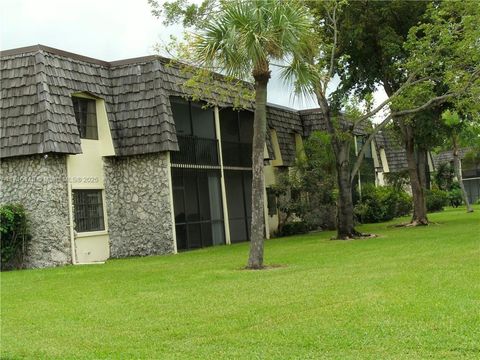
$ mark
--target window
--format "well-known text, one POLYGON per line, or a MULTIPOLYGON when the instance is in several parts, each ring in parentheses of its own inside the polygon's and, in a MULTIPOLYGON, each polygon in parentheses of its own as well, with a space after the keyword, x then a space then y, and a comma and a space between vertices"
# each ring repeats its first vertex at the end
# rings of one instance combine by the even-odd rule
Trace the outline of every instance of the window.
POLYGON ((98 138, 97 117, 96 114, 96 101, 92 99, 81 98, 77 97, 72 97, 73 106, 78 128, 80 134, 80 138, 85 139, 92 139, 97 140, 98 138))
POLYGON ((214 110, 210 108, 204 109, 200 103, 190 102, 180 98, 172 97, 170 99, 172 112, 175 124, 180 152, 172 152, 172 162, 176 164, 218 165, 218 152, 215 128, 214 110))
POLYGON ((74 211, 75 219, 75 230, 78 232, 98 231, 105 230, 104 219, 102 195, 102 190, 73 190, 74 211))
POLYGON ((225 166, 244 167, 251 167, 252 161, 253 119, 253 113, 246 111, 235 111, 230 108, 225 108, 220 111, 220 125, 222 144, 222 148, 223 162, 225 166))
POLYGON ((272 216, 277 215, 277 198, 274 189, 270 188, 265 189, 267 190, 267 196, 268 212, 269 216, 272 216))

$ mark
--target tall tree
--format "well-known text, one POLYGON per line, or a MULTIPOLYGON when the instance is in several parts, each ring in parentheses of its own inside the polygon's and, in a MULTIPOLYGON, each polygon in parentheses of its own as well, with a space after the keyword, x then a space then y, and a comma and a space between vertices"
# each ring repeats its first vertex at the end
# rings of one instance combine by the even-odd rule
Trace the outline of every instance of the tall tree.
MULTIPOLYGON (((460 154, 459 154, 461 143, 465 144, 465 139, 469 136, 462 136, 471 131, 474 126, 472 123, 472 119, 463 118, 455 111, 447 110, 442 114, 442 118, 447 128, 447 132, 449 136, 449 140, 453 156, 453 166, 456 179, 459 184, 462 196, 467 212, 473 212, 473 208, 469 202, 468 196, 463 181, 460 154)), ((467 145, 474 145, 467 141, 467 145)))
MULTIPOLYGON (((338 50, 343 66, 339 68, 342 95, 352 90, 361 95, 371 91, 380 84, 391 100, 392 117, 400 131, 406 153, 414 204, 414 212, 411 225, 428 224, 425 202, 424 180, 417 164, 416 151, 424 159, 425 150, 415 144, 415 113, 447 101, 459 102, 463 98, 472 99, 478 86, 478 18, 479 7, 473 2, 419 2, 403 1, 373 2, 365 0, 352 2, 345 7, 341 18, 337 23, 337 32, 345 35, 337 37, 338 50), (405 91, 399 92, 408 80, 413 78, 415 83, 405 91)), ((472 106, 471 101, 463 100, 464 106, 472 106)))
POLYGON ((217 69, 225 74, 243 79, 254 78, 255 106, 252 157, 252 211, 250 251, 247 268, 258 269, 263 268, 264 249, 264 155, 267 121, 266 117, 267 87, 271 74, 271 61, 286 62, 290 59, 302 57, 309 47, 309 43, 302 40, 309 36, 311 25, 307 9, 298 1, 254 0, 256 1, 220 1, 216 4, 207 1, 199 7, 185 7, 187 12, 203 11, 209 7, 216 15, 201 18, 190 45, 201 66, 217 69))

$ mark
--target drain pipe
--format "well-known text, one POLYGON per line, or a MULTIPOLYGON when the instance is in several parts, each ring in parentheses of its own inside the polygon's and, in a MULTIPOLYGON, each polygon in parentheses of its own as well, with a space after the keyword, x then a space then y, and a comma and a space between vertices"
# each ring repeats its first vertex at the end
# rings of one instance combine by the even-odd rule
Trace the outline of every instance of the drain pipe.
POLYGON ((70 182, 68 182, 68 199, 69 221, 69 226, 68 224, 70 235, 71 251, 71 255, 72 263, 73 265, 77 264, 75 248, 74 226, 73 215, 73 210, 72 191, 72 187, 70 182))

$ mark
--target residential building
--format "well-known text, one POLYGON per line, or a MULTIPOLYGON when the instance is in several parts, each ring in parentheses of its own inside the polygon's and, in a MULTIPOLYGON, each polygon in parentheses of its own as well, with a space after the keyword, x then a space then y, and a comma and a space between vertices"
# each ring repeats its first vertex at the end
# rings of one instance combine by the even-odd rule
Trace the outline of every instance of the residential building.
MULTIPOLYGON (((98 262, 111 258, 174 253, 185 250, 249 240, 251 211, 251 147, 253 132, 253 107, 238 111, 233 108, 233 98, 211 107, 200 101, 190 101, 182 86, 187 77, 163 57, 153 56, 107 62, 40 45, 0 52, 1 74, 0 203, 22 203, 29 213, 32 240, 27 251, 27 267, 37 267, 98 262)), ((298 111, 270 104, 267 110, 269 127, 265 152, 265 182, 267 188, 275 184, 277 174, 294 165, 296 154, 303 149, 303 139, 315 130, 321 130, 318 110, 298 111)), ((388 167, 384 156, 378 155, 378 147, 372 143, 366 162, 371 167, 359 175, 378 184, 383 184, 382 174, 388 167)), ((278 224, 278 211, 266 201, 265 211, 266 237, 275 231, 278 224)), ((215 94, 209 94, 202 100, 210 103, 215 94)), ((357 141, 361 142, 363 134, 359 132, 357 141)))

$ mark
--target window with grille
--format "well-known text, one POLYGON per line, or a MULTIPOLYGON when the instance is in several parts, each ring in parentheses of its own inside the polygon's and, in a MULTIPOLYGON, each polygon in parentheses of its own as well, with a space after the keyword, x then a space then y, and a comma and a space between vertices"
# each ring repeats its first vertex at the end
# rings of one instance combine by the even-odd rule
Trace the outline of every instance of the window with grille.
POLYGON ((102 190, 73 190, 74 211, 75 221, 75 230, 78 232, 85 232, 105 230, 102 194, 102 190))
POLYGON ((92 99, 89 99, 77 97, 72 97, 73 106, 76 120, 78 128, 80 134, 80 138, 85 139, 92 139, 97 140, 98 138, 97 115, 96 114, 96 101, 92 99))

